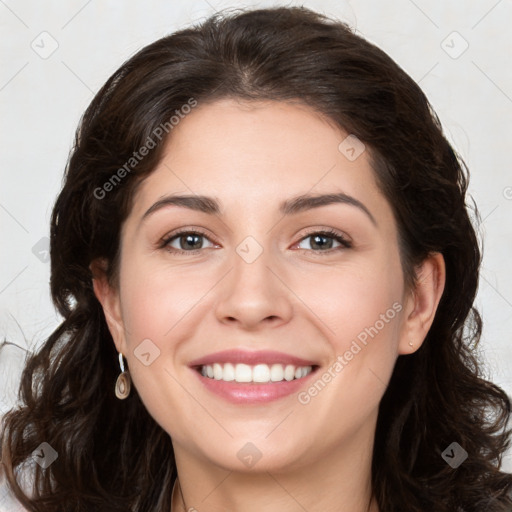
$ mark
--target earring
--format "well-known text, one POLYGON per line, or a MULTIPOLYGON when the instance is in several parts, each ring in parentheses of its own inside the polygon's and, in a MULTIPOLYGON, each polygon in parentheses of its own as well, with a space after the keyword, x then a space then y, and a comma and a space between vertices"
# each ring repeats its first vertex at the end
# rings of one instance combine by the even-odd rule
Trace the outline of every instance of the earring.
POLYGON ((415 346, 414 345, 412 341, 409 341, 409 346, 411 347, 415 346))
POLYGON ((129 396, 131 388, 131 379, 129 373, 125 369, 123 359, 123 354, 119 352, 119 362, 121 373, 118 377, 116 381, 115 388, 115 394, 118 399, 123 400, 129 396))

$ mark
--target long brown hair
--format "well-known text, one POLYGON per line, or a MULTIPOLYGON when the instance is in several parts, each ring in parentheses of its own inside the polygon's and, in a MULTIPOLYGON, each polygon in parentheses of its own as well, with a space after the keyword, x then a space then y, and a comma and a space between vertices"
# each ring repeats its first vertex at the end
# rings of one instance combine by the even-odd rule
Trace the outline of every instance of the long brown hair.
POLYGON ((249 100, 299 101, 316 109, 367 146, 378 183, 393 209, 399 230, 402 264, 407 283, 414 285, 414 269, 430 252, 442 252, 446 263, 447 283, 433 324, 422 347, 414 355, 399 357, 379 410, 372 469, 373 492, 382 512, 511 511, 512 476, 498 470, 511 435, 506 430, 511 408, 507 395, 495 385, 483 379, 475 351, 481 332, 481 319, 474 307, 481 257, 478 240, 470 220, 466 202, 467 170, 444 136, 438 118, 417 84, 387 54, 357 35, 348 26, 304 8, 277 8, 214 15, 202 24, 188 28, 150 44, 124 63, 98 92, 81 120, 66 170, 65 183, 55 205, 51 223, 51 293, 64 321, 25 366, 20 391, 23 404, 4 417, 1 457, 10 485, 22 503, 31 511, 168 511, 176 467, 170 438, 147 412, 135 389, 126 401, 117 401, 112 390, 118 373, 117 356, 101 307, 93 292, 90 264, 96 257, 108 260, 108 276, 115 284, 122 224, 129 212, 137 185, 157 167, 166 137, 173 137, 169 119, 192 98, 200 104, 229 96, 249 100), (17 472, 41 442, 48 442, 59 457, 47 470, 33 464, 34 490, 28 498, 16 482, 17 472), (455 470, 440 455, 454 441, 468 452, 468 459, 455 470), (120 180, 109 181, 151 136, 156 145, 143 159, 131 162, 120 180), (168 127, 162 140, 155 140, 155 129, 168 127))

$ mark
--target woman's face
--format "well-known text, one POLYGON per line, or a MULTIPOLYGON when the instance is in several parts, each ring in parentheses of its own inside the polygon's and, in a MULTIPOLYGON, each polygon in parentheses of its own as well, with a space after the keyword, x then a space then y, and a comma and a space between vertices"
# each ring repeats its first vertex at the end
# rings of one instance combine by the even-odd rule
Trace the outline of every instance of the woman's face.
POLYGON ((177 454, 232 470, 294 468, 343 453, 372 440, 378 408, 398 354, 410 352, 408 322, 414 307, 404 285, 397 238, 397 227, 389 204, 378 188, 364 147, 305 106, 274 102, 242 103, 228 99, 198 106, 173 129, 160 165, 141 185, 122 231, 119 288, 111 291, 104 304, 117 349, 125 355, 133 382, 150 414, 171 436, 177 454))

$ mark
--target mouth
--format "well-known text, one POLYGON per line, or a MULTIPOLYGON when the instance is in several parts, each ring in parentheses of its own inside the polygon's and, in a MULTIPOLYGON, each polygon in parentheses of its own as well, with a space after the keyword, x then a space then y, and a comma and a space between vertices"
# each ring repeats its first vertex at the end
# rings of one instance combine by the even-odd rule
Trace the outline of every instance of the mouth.
POLYGON ((302 379, 312 373, 317 366, 316 365, 298 366, 290 364, 261 364, 251 365, 240 363, 236 364, 228 363, 213 363, 215 364, 202 365, 195 368, 204 377, 210 379, 219 380, 225 382, 247 383, 260 384, 275 383, 284 381, 288 382, 302 379))
POLYGON ((260 404, 280 399, 298 393, 303 388, 320 367, 316 362, 287 354, 273 351, 260 351, 254 352, 238 350, 221 351, 193 361, 188 365, 208 392, 218 396, 229 402, 237 404, 260 404))

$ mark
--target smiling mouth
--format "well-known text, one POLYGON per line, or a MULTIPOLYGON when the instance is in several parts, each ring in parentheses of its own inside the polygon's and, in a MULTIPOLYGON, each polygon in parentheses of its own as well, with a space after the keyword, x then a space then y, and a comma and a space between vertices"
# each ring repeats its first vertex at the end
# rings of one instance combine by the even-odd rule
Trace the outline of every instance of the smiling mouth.
POLYGON ((248 365, 241 363, 236 364, 228 363, 216 363, 196 367, 197 371, 205 378, 227 382, 264 384, 298 380, 307 376, 315 370, 318 366, 303 366, 276 364, 269 365, 265 364, 248 365))

